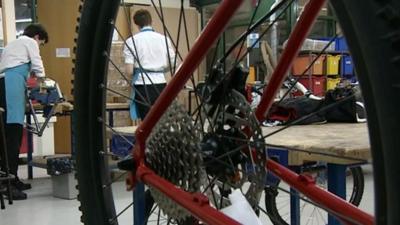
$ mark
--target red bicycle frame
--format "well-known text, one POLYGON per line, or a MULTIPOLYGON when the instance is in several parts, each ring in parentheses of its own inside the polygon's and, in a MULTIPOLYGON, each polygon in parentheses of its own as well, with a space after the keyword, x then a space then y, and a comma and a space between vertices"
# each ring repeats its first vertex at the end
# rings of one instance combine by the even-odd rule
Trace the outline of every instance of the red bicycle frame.
MULTIPOLYGON (((210 206, 208 200, 204 195, 197 193, 192 194, 185 192, 157 175, 150 169, 145 166, 144 159, 145 142, 151 131, 171 103, 182 89, 194 71, 206 55, 207 51, 218 38, 223 31, 230 19, 244 0, 223 0, 212 18, 199 37, 189 53, 167 86, 163 91, 136 132, 136 141, 134 153, 134 157, 137 166, 136 170, 136 174, 131 174, 129 181, 132 188, 137 180, 157 189, 170 198, 187 209, 196 217, 200 220, 208 224, 240 224, 210 206)), ((320 188, 309 178, 296 174, 283 166, 271 160, 267 160, 266 168, 287 183, 293 188, 299 191, 313 201, 327 209, 341 220, 347 224, 374 224, 374 217, 366 213, 340 198, 320 188)), ((262 120, 272 104, 275 95, 281 86, 286 74, 290 67, 318 14, 326 0, 311 0, 306 6, 287 43, 290 48, 285 49, 268 85, 265 89, 261 102, 256 111, 256 116, 258 120, 262 120)))

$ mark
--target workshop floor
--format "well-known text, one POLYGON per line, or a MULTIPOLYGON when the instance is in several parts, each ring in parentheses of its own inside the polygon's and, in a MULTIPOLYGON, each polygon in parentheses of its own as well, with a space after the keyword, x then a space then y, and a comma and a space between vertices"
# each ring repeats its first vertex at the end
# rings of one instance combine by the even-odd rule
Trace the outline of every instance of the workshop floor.
MULTIPOLYGON (((15 201, 13 205, 6 205, 6 210, 0 210, 0 220, 2 225, 52 225, 56 224, 63 225, 75 225, 80 224, 80 212, 78 209, 79 204, 77 200, 67 200, 56 198, 52 196, 52 185, 50 177, 46 176, 46 170, 34 168, 34 175, 35 179, 29 181, 33 187, 31 190, 27 191, 28 199, 24 201, 15 201)), ((362 169, 364 169, 366 181, 365 186, 365 192, 360 207, 368 212, 373 213, 373 201, 374 203, 371 167, 367 166, 362 169)), ((123 182, 113 185, 113 187, 117 201, 117 210, 121 210, 131 202, 131 194, 125 191, 123 182)), ((119 225, 132 225, 132 213, 124 213, 119 219, 119 225)), ((20 170, 20 175, 22 178, 26 178, 26 167, 22 166, 20 170)), ((269 221, 267 224, 271 224, 269 221)))

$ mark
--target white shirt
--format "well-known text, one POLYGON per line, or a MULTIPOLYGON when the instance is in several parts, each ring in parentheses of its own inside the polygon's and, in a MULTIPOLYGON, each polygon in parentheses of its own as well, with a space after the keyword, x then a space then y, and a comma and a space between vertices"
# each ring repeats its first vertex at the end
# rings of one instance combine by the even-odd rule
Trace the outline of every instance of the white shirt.
POLYGON ((15 67, 24 64, 31 62, 31 71, 34 72, 37 77, 45 77, 45 72, 42 59, 40 55, 39 45, 35 39, 23 35, 17 39, 9 43, 4 49, 2 53, 0 65, 0 73, 3 73, 6 69, 15 67))
MULTIPOLYGON (((126 44, 124 47, 124 55, 126 64, 134 64, 134 69, 140 69, 139 63, 135 60, 136 54, 143 69, 153 71, 163 71, 169 67, 168 56, 168 52, 170 57, 171 65, 173 65, 175 56, 175 52, 169 39, 167 37, 168 51, 166 43, 165 36, 156 32, 152 31, 151 32, 152 28, 147 26, 142 28, 142 31, 134 35, 126 40, 126 44), (137 54, 135 52, 135 48, 133 42, 135 43, 137 54), (134 55, 131 53, 134 52, 134 55)), ((139 74, 138 78, 135 83, 136 85, 153 84, 167 83, 163 72, 157 72, 159 73, 151 72, 147 72, 148 78, 145 73, 139 74), (144 77, 144 83, 142 82, 144 77), (151 80, 150 82, 149 77, 151 80)))

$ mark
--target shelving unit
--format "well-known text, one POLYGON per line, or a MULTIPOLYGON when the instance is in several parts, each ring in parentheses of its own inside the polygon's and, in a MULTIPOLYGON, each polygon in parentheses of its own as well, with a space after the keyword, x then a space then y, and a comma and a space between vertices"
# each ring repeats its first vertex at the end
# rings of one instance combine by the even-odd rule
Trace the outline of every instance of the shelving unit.
MULTIPOLYGON (((294 77, 308 89, 312 91, 314 95, 323 97, 328 89, 329 90, 334 89, 338 83, 340 83, 342 79, 350 80, 351 84, 357 82, 353 66, 352 58, 348 51, 346 41, 341 37, 335 40, 335 51, 326 51, 320 55, 321 50, 307 50, 301 51, 295 60, 291 72, 294 77), (308 66, 315 60, 312 66, 307 70, 308 66)), ((294 92, 293 96, 303 95, 299 92, 294 92)))

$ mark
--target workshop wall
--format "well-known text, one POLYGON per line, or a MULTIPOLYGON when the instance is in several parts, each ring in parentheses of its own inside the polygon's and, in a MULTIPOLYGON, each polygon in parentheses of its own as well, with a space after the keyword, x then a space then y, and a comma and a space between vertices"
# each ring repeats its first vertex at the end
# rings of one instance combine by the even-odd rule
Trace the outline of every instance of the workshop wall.
MULTIPOLYGON (((37 10, 38 22, 45 26, 49 35, 49 43, 40 48, 47 76, 52 79, 56 80, 59 84, 62 91, 67 100, 73 100, 72 91, 73 84, 72 83, 73 78, 72 73, 73 64, 72 60, 73 56, 73 49, 75 45, 74 40, 76 35, 75 30, 77 24, 78 8, 81 0, 37 0, 37 10)), ((70 153, 71 151, 71 131, 70 116, 62 116, 57 118, 57 122, 54 127, 55 145, 55 154, 70 153)))

